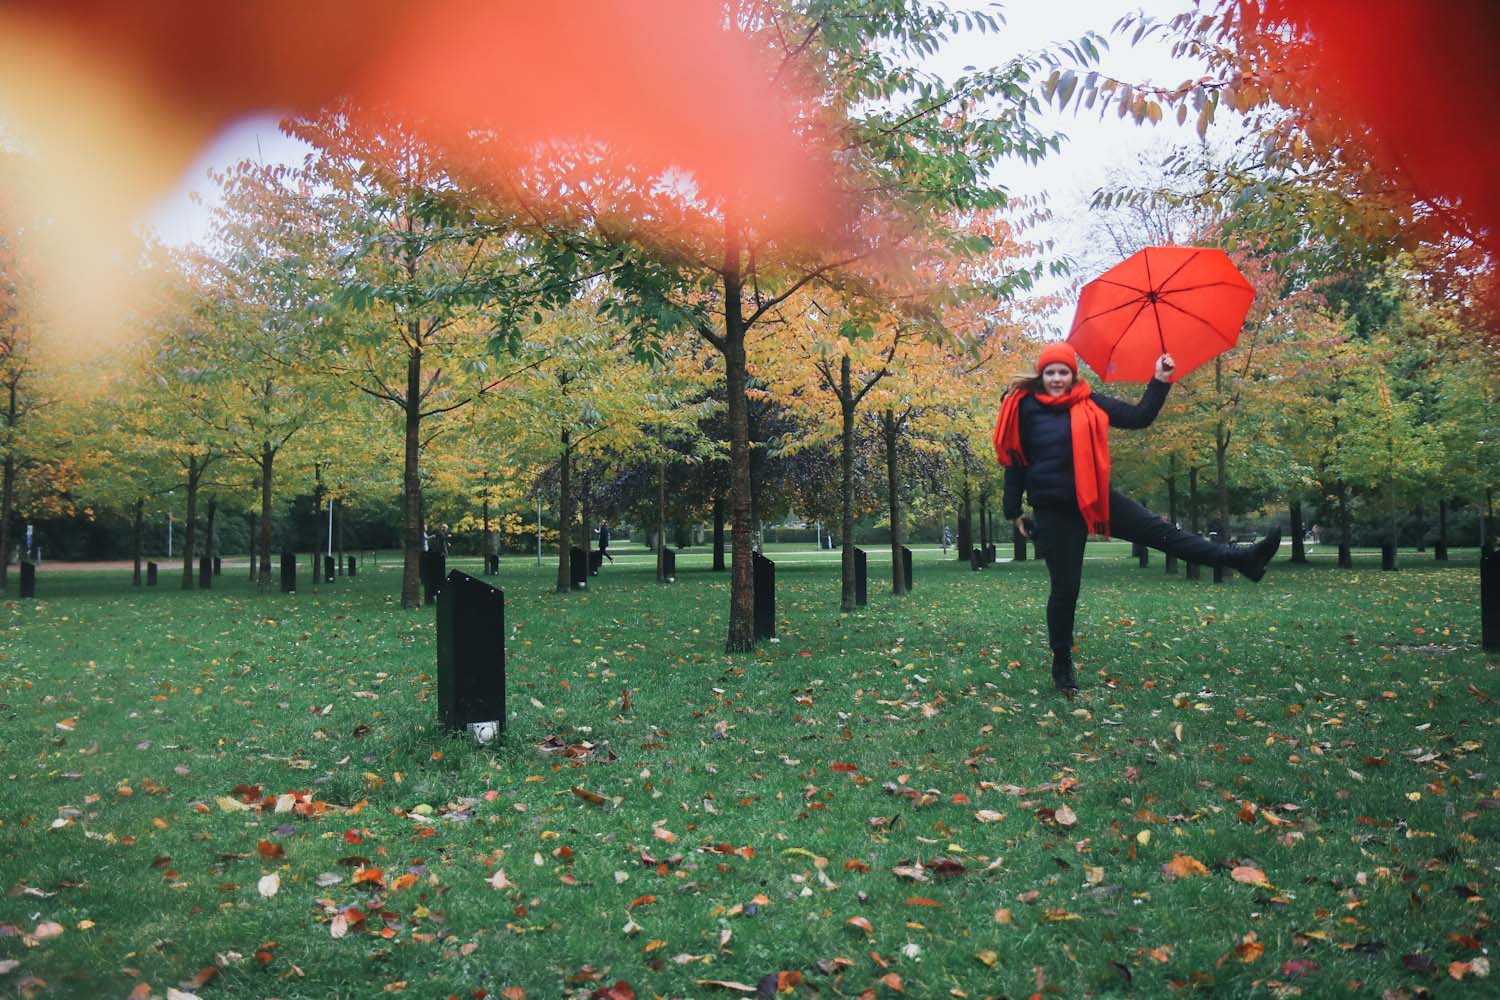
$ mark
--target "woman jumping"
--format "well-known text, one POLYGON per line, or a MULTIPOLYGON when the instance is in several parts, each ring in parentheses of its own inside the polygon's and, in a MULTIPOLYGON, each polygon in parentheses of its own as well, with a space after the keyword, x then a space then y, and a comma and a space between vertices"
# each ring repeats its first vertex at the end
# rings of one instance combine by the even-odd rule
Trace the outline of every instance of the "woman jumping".
POLYGON ((1072 658, 1073 630, 1087 534, 1114 536, 1158 549, 1188 562, 1236 570, 1258 582, 1280 544, 1281 528, 1273 527, 1265 539, 1251 546, 1223 545, 1179 529, 1110 486, 1109 426, 1140 430, 1152 424, 1166 398, 1175 364, 1168 353, 1158 357, 1154 377, 1137 405, 1093 393, 1088 383, 1079 378, 1076 352, 1068 343, 1049 343, 1040 354, 1035 375, 1017 379, 1004 396, 993 437, 997 458, 1005 469, 1003 513, 1027 539, 1033 535, 1022 515, 1022 491, 1027 493, 1035 514, 1035 533, 1050 576, 1047 623, 1055 688, 1070 697, 1078 691, 1072 658))

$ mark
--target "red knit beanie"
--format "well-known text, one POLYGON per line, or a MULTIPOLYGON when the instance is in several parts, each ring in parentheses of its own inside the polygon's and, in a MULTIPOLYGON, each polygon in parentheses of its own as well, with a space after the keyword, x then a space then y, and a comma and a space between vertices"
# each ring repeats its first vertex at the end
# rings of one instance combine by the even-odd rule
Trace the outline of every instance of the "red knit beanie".
POLYGON ((1069 367, 1076 377, 1078 370, 1078 364, 1076 352, 1072 346, 1066 342, 1061 341, 1048 344, 1041 352, 1037 364, 1036 370, 1039 375, 1049 364, 1060 363, 1069 367))

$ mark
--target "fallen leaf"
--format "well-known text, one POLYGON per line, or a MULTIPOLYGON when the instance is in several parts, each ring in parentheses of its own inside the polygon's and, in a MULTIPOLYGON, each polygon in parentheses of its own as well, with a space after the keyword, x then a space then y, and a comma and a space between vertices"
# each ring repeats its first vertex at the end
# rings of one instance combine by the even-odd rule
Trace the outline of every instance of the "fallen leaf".
POLYGON ((980 810, 975 813, 975 817, 978 822, 985 823, 999 822, 1005 820, 1005 814, 991 810, 980 810))
POLYGON ((873 936, 873 928, 870 922, 863 916, 850 917, 846 922, 847 925, 856 927, 862 930, 869 936, 873 936))
POLYGON ((1179 853, 1174 855, 1171 861, 1161 866, 1161 872, 1165 878, 1170 879, 1209 875, 1208 871, 1204 865, 1189 855, 1179 853))
POLYGON ((1054 818, 1057 823, 1063 826, 1071 826, 1077 823, 1077 816, 1068 806, 1064 805, 1058 807, 1054 813, 1054 818))
POLYGON ((486 881, 495 889, 500 890, 515 887, 513 883, 508 880, 503 869, 499 869, 486 881))
POLYGON ((879 981, 893 991, 900 993, 904 993, 904 989, 900 975, 893 972, 880 977, 879 981))
POLYGON ((258 880, 257 889, 260 895, 268 898, 277 894, 280 885, 279 874, 273 873, 262 877, 258 880))
POLYGON ((715 987, 741 993, 753 994, 757 992, 756 987, 735 981, 715 980, 705 980, 701 979, 694 982, 699 985, 715 987))
POLYGON ((46 940, 57 937, 64 933, 65 929, 62 924, 51 921, 44 921, 37 924, 32 934, 33 938, 39 941, 46 940))
POLYGON ((1267 889, 1274 888, 1267 880, 1263 871, 1250 866, 1237 866, 1231 871, 1231 876, 1235 881, 1267 889))
POLYGON ((998 953, 992 949, 985 949, 976 954, 976 959, 984 965, 991 968, 995 966, 998 960, 998 953))

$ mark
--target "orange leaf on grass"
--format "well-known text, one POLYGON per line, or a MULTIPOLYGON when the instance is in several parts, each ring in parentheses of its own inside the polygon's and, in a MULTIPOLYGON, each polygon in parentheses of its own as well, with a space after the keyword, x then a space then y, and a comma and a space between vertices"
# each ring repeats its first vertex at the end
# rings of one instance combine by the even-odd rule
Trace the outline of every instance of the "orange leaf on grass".
POLYGON ((262 839, 257 843, 257 852, 263 858, 269 860, 279 860, 285 857, 285 850, 281 845, 262 839))
POLYGON ((657 903, 657 897, 650 894, 638 896, 627 905, 627 912, 631 911, 638 906, 657 903))
POLYGON ((391 891, 396 892, 402 891, 409 888, 417 883, 419 877, 416 874, 408 872, 403 874, 392 881, 390 885, 391 891))
POLYGON ((905 905, 938 908, 942 908, 943 904, 937 901, 924 897, 915 896, 909 897, 905 900, 905 905))
POLYGON ((904 989, 900 975, 896 973, 888 973, 880 978, 879 981, 888 988, 899 993, 904 993, 904 989))
POLYGON ((384 885, 383 876, 383 869, 379 868, 361 868, 354 873, 352 881, 355 885, 371 883, 377 885, 384 885))
POLYGON ((846 924, 861 929, 869 936, 873 936, 873 928, 868 919, 862 916, 858 916, 847 919, 846 924))
POLYGON ((1202 863, 1189 855, 1179 853, 1174 855, 1171 861, 1161 866, 1161 871, 1164 877, 1170 879, 1209 875, 1208 871, 1202 863))
POLYGON ((1262 888, 1273 888, 1267 879, 1264 872, 1254 867, 1241 865, 1234 868, 1231 873, 1231 877, 1236 881, 1262 888))

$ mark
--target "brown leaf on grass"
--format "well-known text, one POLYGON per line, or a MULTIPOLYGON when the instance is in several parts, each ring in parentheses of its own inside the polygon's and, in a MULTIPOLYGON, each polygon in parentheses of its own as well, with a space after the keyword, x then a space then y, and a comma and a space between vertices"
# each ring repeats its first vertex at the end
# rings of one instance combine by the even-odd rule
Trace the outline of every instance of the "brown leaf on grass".
POLYGON ((674 842, 678 839, 676 834, 664 827, 655 827, 653 830, 653 836, 658 839, 668 843, 674 842))
POLYGON ((1264 872, 1254 867, 1241 865, 1234 868, 1231 873, 1233 880, 1258 887, 1269 889, 1274 887, 1267 880, 1264 872))
POLYGON ((383 876, 383 869, 376 867, 358 869, 351 878, 354 885, 371 884, 378 887, 384 885, 383 876))
POLYGON ((143 981, 137 983, 127 996, 127 1000, 149 1000, 151 993, 151 988, 149 983, 143 981))
POLYGON ((571 790, 574 795, 584 801, 597 806, 618 807, 623 800, 619 797, 606 796, 582 786, 573 786, 571 790))
POLYGON ((1054 820, 1060 825, 1065 826, 1071 826, 1077 823, 1077 817, 1073 810, 1067 806, 1058 806, 1053 815, 1054 820))
POLYGON ((1431 976, 1435 967, 1432 960, 1425 955, 1414 955, 1401 956, 1401 962, 1408 972, 1414 972, 1424 976, 1431 976))
POLYGON ((1189 855, 1177 853, 1169 862, 1161 866, 1162 875, 1169 880, 1197 876, 1208 876, 1208 871, 1203 864, 1189 855))
POLYGON ((390 883, 390 890, 393 892, 399 892, 410 888, 418 882, 419 876, 414 873, 408 872, 399 876, 390 883))
POLYGON ((1001 822, 1006 818, 1006 814, 991 810, 980 810, 975 813, 975 818, 978 822, 985 823, 1001 822))
POLYGON ((905 901, 905 905, 909 906, 913 906, 937 908, 942 908, 943 904, 930 898, 914 896, 908 897, 905 901))
POLYGON ((1258 941, 1256 933, 1252 932, 1245 935, 1241 942, 1235 946, 1234 951, 1236 956, 1240 962, 1247 964, 1257 961, 1263 954, 1265 949, 1264 944, 1258 941))
POLYGON ((880 977, 879 982, 895 992, 904 993, 904 989, 900 975, 893 972, 880 977))
POLYGON ((741 993, 752 994, 757 992, 756 987, 735 981, 695 979, 697 985, 714 987, 741 993))
POLYGON ((657 896, 646 894, 637 897, 628 904, 626 908, 628 912, 641 905, 653 904, 657 902, 657 896))
POLYGON ((285 858, 285 851, 282 845, 274 843, 262 838, 257 845, 257 851, 261 857, 267 860, 279 860, 285 858))
POLYGON ((1320 971, 1320 965, 1313 959, 1294 959, 1282 963, 1281 972, 1283 977, 1289 979, 1298 979, 1313 975, 1320 971))
POLYGON ((865 932, 867 936, 873 936, 873 928, 870 922, 863 916, 850 917, 846 922, 846 925, 857 927, 865 932))
POLYGON ((524 988, 517 986, 508 986, 501 990, 500 997, 504 1000, 526 1000, 526 994, 524 988))

